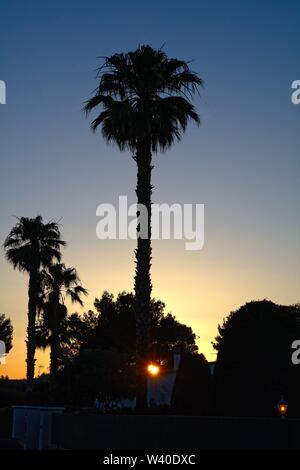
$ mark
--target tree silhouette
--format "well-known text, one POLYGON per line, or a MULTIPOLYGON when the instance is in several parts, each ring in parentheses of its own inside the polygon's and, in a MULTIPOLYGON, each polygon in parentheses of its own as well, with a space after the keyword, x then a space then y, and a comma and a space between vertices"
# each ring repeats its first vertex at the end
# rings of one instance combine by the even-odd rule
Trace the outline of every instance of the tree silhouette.
MULTIPOLYGON (((136 330, 135 325, 135 301, 134 294, 123 292, 116 297, 105 291, 100 299, 96 299, 94 305, 97 312, 89 312, 81 316, 74 314, 69 316, 64 325, 64 331, 68 333, 62 343, 63 359, 61 378, 60 378, 67 401, 74 398, 77 404, 90 404, 99 392, 104 396, 113 399, 134 397, 136 352, 135 345, 136 330), (70 396, 74 388, 69 385, 75 383, 77 398, 70 396)), ((149 347, 149 355, 154 360, 167 362, 174 348, 180 348, 183 354, 192 354, 197 352, 196 337, 191 328, 177 321, 173 315, 165 313, 164 303, 159 300, 152 299, 150 305, 152 322, 151 331, 152 342, 149 347)))
POLYGON ((71 363, 79 354, 82 348, 89 343, 89 338, 94 337, 94 331, 98 324, 98 315, 91 310, 80 315, 77 313, 73 313, 65 317, 60 325, 60 332, 59 337, 60 343, 59 368, 62 369, 67 364, 71 363))
POLYGON ((236 311, 231 313, 219 328, 219 333, 213 344, 218 353, 214 374, 215 388, 215 410, 218 414, 258 416, 271 416, 277 413, 276 405, 282 394, 289 402, 292 408, 296 405, 292 404, 295 389, 299 397, 299 373, 297 367, 292 364, 291 357, 292 351, 291 346, 293 341, 299 338, 300 329, 297 320, 299 313, 295 307, 277 305, 269 300, 249 302, 236 311), (298 386, 295 385, 298 379, 298 386))
POLYGON ((60 344, 60 335, 65 320, 67 314, 67 310, 64 304, 66 297, 69 297, 73 303, 78 303, 83 306, 81 295, 87 295, 87 290, 81 286, 79 277, 74 267, 67 268, 63 263, 58 263, 50 266, 41 272, 42 282, 41 280, 43 294, 45 299, 43 306, 42 322, 39 329, 40 333, 40 338, 39 345, 45 347, 50 344, 50 375, 52 383, 55 384, 58 370, 58 360, 60 344))
MULTIPOLYGON (((94 305, 98 315, 96 328, 95 328, 92 336, 90 331, 86 347, 92 348, 101 345, 108 350, 111 347, 117 350, 129 353, 132 362, 136 363, 136 350, 135 345, 136 341, 135 314, 135 298, 133 293, 121 292, 115 300, 113 295, 105 291, 100 299, 95 299, 94 305)), ((159 300, 151 299, 150 303, 151 321, 151 342, 149 346, 149 355, 151 359, 163 360, 171 352, 175 349, 179 349, 183 352, 197 353, 196 336, 191 328, 177 321, 175 317, 169 313, 165 313, 165 304, 159 300)))
POLYGON ((189 353, 182 355, 178 372, 176 378, 171 403, 172 410, 179 414, 206 415, 209 414, 211 403, 211 375, 208 363, 203 354, 193 354, 189 353))
POLYGON ((136 315, 136 346, 139 360, 137 367, 138 380, 137 399, 137 407, 141 409, 147 407, 147 380, 145 372, 148 358, 150 339, 150 303, 152 286, 150 272, 152 254, 151 243, 151 206, 152 186, 151 182, 152 152, 164 151, 171 147, 176 140, 180 140, 189 120, 193 120, 199 125, 199 117, 190 101, 191 97, 203 83, 201 78, 190 70, 188 64, 184 61, 169 57, 161 50, 156 50, 146 44, 132 52, 115 54, 104 59, 104 64, 100 67, 98 77, 100 82, 93 97, 86 102, 85 108, 86 114, 99 106, 102 110, 92 122, 92 130, 102 127, 102 135, 107 142, 115 142, 121 151, 128 150, 133 153, 133 157, 137 165, 137 181, 136 192, 138 205, 143 205, 147 211, 146 220, 139 220, 137 231, 136 268, 135 279, 136 315))
POLYGON ((30 218, 22 217, 18 219, 18 223, 13 227, 4 243, 4 247, 6 254, 6 259, 12 264, 14 268, 29 274, 28 303, 28 317, 27 338, 26 342, 27 348, 27 372, 26 376, 27 380, 27 391, 32 390, 33 384, 35 364, 36 334, 35 328, 38 299, 38 295, 40 290, 39 281, 40 271, 41 267, 48 267, 54 259, 59 261, 61 257, 60 248, 66 244, 61 239, 58 224, 54 222, 44 223, 41 215, 35 218, 30 218))
POLYGON ((12 326, 10 318, 6 318, 4 314, 0 314, 0 340, 4 342, 5 344, 5 352, 8 353, 12 349, 13 331, 13 326, 12 326))

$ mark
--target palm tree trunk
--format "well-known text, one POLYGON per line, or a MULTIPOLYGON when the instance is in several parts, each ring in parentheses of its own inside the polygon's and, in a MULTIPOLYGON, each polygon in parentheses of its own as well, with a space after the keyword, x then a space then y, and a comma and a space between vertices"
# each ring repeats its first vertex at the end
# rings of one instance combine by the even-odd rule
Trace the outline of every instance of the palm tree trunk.
POLYGON ((135 158, 137 165, 137 183, 136 192, 138 204, 142 204, 147 210, 146 220, 148 232, 148 238, 137 238, 137 249, 135 250, 136 262, 135 285, 135 297, 136 305, 135 309, 136 329, 137 376, 137 388, 136 405, 137 409, 142 410, 147 408, 147 373, 146 368, 149 354, 151 319, 150 304, 152 287, 150 274, 151 260, 151 197, 152 193, 151 178, 151 172, 152 168, 151 161, 151 150, 150 143, 144 141, 137 145, 137 150, 135 158))
POLYGON ((59 342, 58 327, 59 305, 59 291, 54 291, 53 296, 53 308, 52 329, 51 340, 50 363, 50 377, 52 386, 56 385, 58 369, 58 356, 59 342))
POLYGON ((36 315, 37 305, 38 283, 38 272, 35 268, 30 272, 29 281, 29 286, 28 293, 29 297, 28 306, 28 317, 27 338, 26 342, 27 350, 27 357, 26 361, 27 365, 27 370, 26 377, 27 381, 26 388, 28 392, 32 391, 33 387, 35 364, 36 335, 35 329, 36 315))

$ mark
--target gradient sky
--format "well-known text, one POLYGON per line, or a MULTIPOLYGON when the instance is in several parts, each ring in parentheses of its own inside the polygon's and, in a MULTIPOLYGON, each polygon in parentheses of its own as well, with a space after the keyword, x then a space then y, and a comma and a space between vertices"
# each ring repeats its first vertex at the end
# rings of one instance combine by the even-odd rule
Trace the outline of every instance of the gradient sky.
MULTIPOLYGON (((148 43, 154 47, 163 46, 168 55, 193 61, 191 67, 205 79, 205 88, 195 103, 203 121, 200 129, 191 125, 182 142, 165 154, 154 156, 155 168, 153 172, 154 202, 205 203, 205 246, 201 252, 184 251, 184 241, 153 241, 153 295, 165 301, 167 309, 181 321, 192 326, 198 336, 199 349, 210 361, 215 359, 211 343, 223 318, 246 301, 266 298, 286 304, 299 302, 300 169, 299 148, 300 107, 291 104, 291 82, 300 78, 300 1, 193 1, 126 1, 102 2, 91 0, 74 1, 0 0, 0 78, 7 84, 7 105, 0 105, 0 149, 1 161, 0 190, 1 244, 15 222, 14 215, 32 217, 39 213, 46 219, 61 219, 63 237, 69 242, 64 255, 65 263, 77 267, 83 283, 90 293, 84 309, 92 308, 94 298, 106 290, 116 293, 133 288, 134 241, 99 241, 96 237, 96 207, 103 202, 117 203, 119 195, 128 195, 130 202, 135 200, 136 167, 128 153, 120 153, 116 147, 107 147, 100 135, 93 135, 81 110, 84 101, 96 86, 95 69, 101 63, 97 57, 134 49, 140 44, 148 43)), ((13 270, 0 256, 1 291, 0 312, 11 317, 15 329, 14 347, 0 373, 22 378, 25 373, 25 339, 27 307, 27 277, 13 270)), ((38 354, 37 366, 47 368, 47 354, 38 354)))

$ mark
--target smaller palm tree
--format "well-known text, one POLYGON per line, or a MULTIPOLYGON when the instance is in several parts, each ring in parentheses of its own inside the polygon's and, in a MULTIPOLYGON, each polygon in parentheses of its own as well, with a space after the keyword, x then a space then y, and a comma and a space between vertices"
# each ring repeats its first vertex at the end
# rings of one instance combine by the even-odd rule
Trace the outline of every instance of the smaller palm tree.
MULTIPOLYGON (((5 345, 5 353, 7 354, 12 349, 13 331, 13 326, 12 326, 10 318, 6 318, 4 314, 0 314, 0 341, 3 341, 5 345)), ((0 356, 0 365, 1 363, 1 354, 0 356)))
POLYGON ((65 305, 65 300, 68 296, 72 303, 77 303, 83 305, 81 298, 82 295, 87 295, 87 290, 81 284, 79 277, 75 268, 71 267, 67 267, 61 263, 51 265, 48 269, 41 271, 42 282, 41 283, 44 301, 42 304, 42 315, 43 321, 40 330, 40 346, 44 347, 50 344, 50 375, 52 383, 55 383, 57 378, 59 353, 60 347, 60 332, 61 326, 67 315, 67 309, 65 305))
POLYGON ((4 247, 7 261, 13 265, 14 269, 18 269, 29 274, 28 299, 28 317, 27 338, 26 342, 27 350, 27 356, 26 360, 27 366, 27 391, 31 391, 33 387, 35 364, 36 332, 35 328, 38 302, 40 269, 49 266, 55 260, 60 261, 61 255, 60 249, 67 244, 61 238, 59 227, 56 222, 52 222, 44 223, 42 218, 39 214, 36 218, 19 217, 17 223, 11 230, 4 243, 4 247))

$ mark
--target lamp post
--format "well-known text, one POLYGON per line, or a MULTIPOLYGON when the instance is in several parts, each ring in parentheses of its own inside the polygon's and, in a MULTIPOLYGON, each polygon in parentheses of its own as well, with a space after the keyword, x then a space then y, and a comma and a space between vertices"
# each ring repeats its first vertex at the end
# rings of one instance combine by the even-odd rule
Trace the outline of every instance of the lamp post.
POLYGON ((282 419, 286 419, 285 418, 287 414, 288 407, 288 403, 285 401, 283 397, 280 398, 282 399, 278 402, 277 407, 279 415, 282 419))

